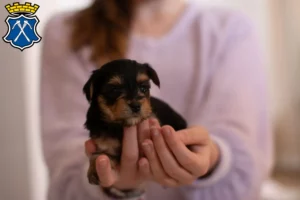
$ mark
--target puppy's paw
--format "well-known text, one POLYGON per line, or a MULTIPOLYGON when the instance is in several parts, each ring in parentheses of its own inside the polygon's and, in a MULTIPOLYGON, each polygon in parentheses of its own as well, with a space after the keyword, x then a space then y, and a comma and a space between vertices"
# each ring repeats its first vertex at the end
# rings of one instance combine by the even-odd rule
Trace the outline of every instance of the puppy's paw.
POLYGON ((100 185, 100 183, 97 173, 93 172, 92 172, 88 174, 88 179, 90 184, 95 185, 100 185))
MULTIPOLYGON (((100 185, 100 181, 97 173, 96 166, 96 160, 100 154, 95 154, 90 157, 90 163, 87 175, 89 183, 95 185, 100 185)), ((116 171, 120 163, 118 157, 115 156, 107 155, 110 159, 110 163, 112 170, 116 171)))
POLYGON ((89 183, 95 185, 99 185, 100 183, 99 177, 98 176, 96 168, 96 160, 99 155, 92 155, 90 159, 90 163, 87 175, 89 183))

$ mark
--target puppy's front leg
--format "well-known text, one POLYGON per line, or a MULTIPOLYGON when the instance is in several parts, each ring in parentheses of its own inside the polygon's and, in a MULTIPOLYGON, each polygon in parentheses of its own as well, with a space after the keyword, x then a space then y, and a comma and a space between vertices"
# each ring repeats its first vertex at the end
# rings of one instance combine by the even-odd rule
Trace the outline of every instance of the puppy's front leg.
POLYGON ((99 180, 99 179, 96 168, 96 159, 101 155, 106 155, 109 157, 111 166, 114 171, 120 163, 121 149, 121 143, 118 139, 112 138, 107 138, 100 137, 98 138, 92 138, 95 143, 97 147, 97 151, 91 155, 90 160, 90 165, 89 167, 87 176, 90 184, 99 185, 101 180, 99 180))
POLYGON ((100 184, 99 179, 96 168, 96 160, 100 154, 96 153, 95 153, 91 155, 90 159, 90 163, 87 175, 89 183, 91 184, 98 185, 100 184))

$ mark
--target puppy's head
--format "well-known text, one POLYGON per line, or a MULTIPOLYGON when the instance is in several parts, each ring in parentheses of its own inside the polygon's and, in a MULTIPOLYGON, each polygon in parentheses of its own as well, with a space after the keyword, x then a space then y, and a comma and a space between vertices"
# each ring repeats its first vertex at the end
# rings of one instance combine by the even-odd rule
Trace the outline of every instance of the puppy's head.
POLYGON ((102 114, 102 118, 107 122, 120 123, 126 126, 134 125, 151 116, 152 110, 150 103, 150 80, 152 80, 159 88, 160 82, 156 72, 147 64, 141 64, 131 60, 121 59, 123 60, 115 60, 104 65, 99 69, 94 71, 90 78, 85 85, 83 89, 87 99, 91 105, 96 106, 99 108, 102 114))

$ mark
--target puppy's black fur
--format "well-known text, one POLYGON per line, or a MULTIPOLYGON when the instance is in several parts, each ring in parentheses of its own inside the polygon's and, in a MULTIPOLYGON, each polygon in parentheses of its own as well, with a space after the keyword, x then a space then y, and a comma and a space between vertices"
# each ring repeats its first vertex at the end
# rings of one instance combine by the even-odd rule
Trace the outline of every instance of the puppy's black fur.
POLYGON ((84 86, 83 90, 87 99, 91 103, 87 112, 85 126, 90 131, 90 136, 95 142, 97 146, 97 150, 90 160, 90 167, 88 173, 88 179, 91 184, 99 184, 99 180, 95 168, 95 159, 101 154, 105 154, 110 157, 111 163, 113 168, 120 164, 121 148, 123 136, 123 127, 135 125, 150 117, 156 117, 159 121, 161 125, 169 125, 178 130, 186 128, 187 124, 183 117, 174 110, 166 103, 156 98, 150 96, 150 78, 156 86, 160 86, 160 82, 157 74, 153 68, 148 64, 142 64, 132 60, 123 59, 110 62, 104 65, 100 69, 93 71, 90 78, 84 86))

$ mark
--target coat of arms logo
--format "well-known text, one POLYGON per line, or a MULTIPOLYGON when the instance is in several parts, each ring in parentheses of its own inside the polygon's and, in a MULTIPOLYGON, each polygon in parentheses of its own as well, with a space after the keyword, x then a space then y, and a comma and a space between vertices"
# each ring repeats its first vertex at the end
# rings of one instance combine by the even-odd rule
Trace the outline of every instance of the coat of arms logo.
POLYGON ((9 16, 7 17, 5 21, 8 26, 8 32, 3 38, 4 41, 11 44, 14 47, 23 51, 24 49, 32 47, 36 43, 40 42, 41 38, 38 34, 36 29, 39 22, 39 20, 35 14, 39 8, 39 6, 35 4, 33 5, 27 2, 25 4, 15 3, 12 5, 9 4, 5 6, 6 10, 9 12, 9 16))

